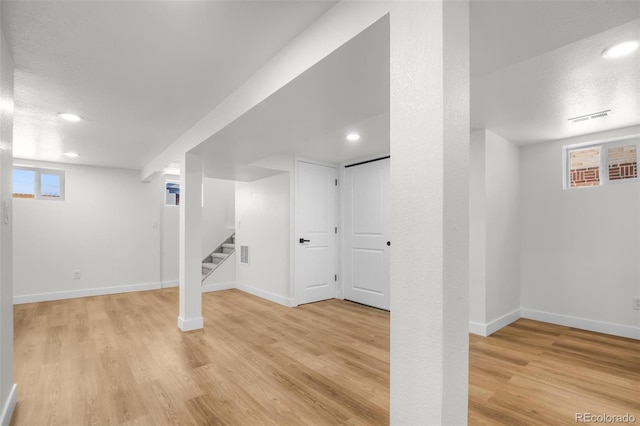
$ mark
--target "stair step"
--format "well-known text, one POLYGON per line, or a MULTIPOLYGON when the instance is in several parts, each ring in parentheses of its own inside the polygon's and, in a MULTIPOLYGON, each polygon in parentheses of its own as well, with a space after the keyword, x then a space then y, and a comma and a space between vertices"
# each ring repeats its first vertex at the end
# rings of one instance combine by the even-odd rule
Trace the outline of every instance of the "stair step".
POLYGON ((235 251, 235 234, 232 234, 225 242, 216 248, 214 252, 209 255, 203 260, 201 269, 202 275, 202 283, 219 265, 235 251))

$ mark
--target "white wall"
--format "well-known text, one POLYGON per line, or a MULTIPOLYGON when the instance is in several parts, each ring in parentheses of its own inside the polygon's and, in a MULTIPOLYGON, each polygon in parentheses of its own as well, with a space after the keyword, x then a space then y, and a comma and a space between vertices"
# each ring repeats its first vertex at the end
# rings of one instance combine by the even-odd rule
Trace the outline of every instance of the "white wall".
POLYGON ((486 177, 485 130, 472 132, 470 139, 470 184, 469 188, 470 196, 469 251, 469 260, 470 290, 469 294, 470 304, 470 322, 482 325, 486 323, 486 250, 486 177))
POLYGON ((481 334, 489 334, 517 317, 520 306, 520 214, 519 147, 487 130, 474 132, 471 136, 470 202, 470 321, 486 329, 483 330, 471 329, 481 334))
POLYGON ((15 405, 17 396, 16 387, 13 382, 13 276, 12 243, 13 224, 11 215, 12 211, 12 166, 13 124, 13 63, 2 31, 0 28, 0 213, 0 361, 0 425, 8 425, 15 405), (9 214, 9 220, 5 223, 5 214, 9 214))
POLYGON ((639 220, 640 212, 638 183, 623 183, 606 186, 563 190, 562 171, 562 147, 569 144, 606 139, 640 132, 639 126, 594 135, 527 146, 522 148, 521 170, 523 203, 522 264, 521 274, 523 315, 539 319, 640 338, 640 311, 632 311, 632 296, 640 296, 639 253, 639 220))
POLYGON ((202 282, 203 286, 202 291, 204 292, 222 290, 236 288, 236 269, 237 265, 236 263, 237 251, 229 256, 223 263, 216 267, 215 271, 202 282))
POLYGON ((209 178, 203 178, 203 190, 204 198, 203 219, 202 258, 206 257, 234 232, 235 208, 235 182, 233 181, 209 178))
POLYGON ((282 304, 289 304, 291 299, 290 288, 290 219, 290 206, 291 196, 290 173, 284 173, 252 182, 236 182, 235 202, 236 228, 236 250, 240 251, 240 245, 250 245, 250 265, 240 264, 240 255, 236 256, 236 280, 239 288, 282 304))
POLYGON ((66 197, 65 201, 24 199, 14 199, 15 220, 14 235, 15 301, 22 302, 53 299, 109 292, 104 290, 158 288, 160 284, 160 248, 159 225, 160 217, 155 186, 140 182, 138 172, 130 170, 16 160, 17 163, 65 170, 66 197), (81 270, 81 279, 74 280, 73 270, 81 270))
POLYGON ((486 131, 486 198, 487 206, 486 215, 487 271, 486 288, 486 319, 489 323, 520 308, 520 216, 519 147, 512 143, 488 131, 486 131))
MULTIPOLYGON (((204 200, 203 205, 202 260, 207 256, 234 232, 235 208, 235 181, 207 178, 203 178, 203 190, 204 200)), ((167 175, 158 180, 161 187, 162 241, 161 272, 163 287, 178 286, 179 268, 179 206, 166 206, 164 195, 166 182, 171 181, 179 182, 180 177, 167 175)), ((235 267, 230 271, 226 267, 224 271, 219 268, 211 275, 207 281, 213 283, 235 281, 235 267)), ((231 262, 231 258, 224 262, 231 262)))
POLYGON ((161 206, 161 281, 163 287, 177 286, 179 274, 179 255, 178 251, 179 245, 179 206, 172 206, 166 205, 166 185, 167 181, 180 182, 180 176, 166 175, 158 179, 159 193, 159 202, 161 206))

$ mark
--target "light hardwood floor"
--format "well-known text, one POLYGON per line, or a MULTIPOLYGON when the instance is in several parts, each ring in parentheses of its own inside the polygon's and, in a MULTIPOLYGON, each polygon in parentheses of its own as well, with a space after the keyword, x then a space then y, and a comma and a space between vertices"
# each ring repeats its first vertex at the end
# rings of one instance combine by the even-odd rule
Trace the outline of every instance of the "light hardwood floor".
MULTIPOLYGON (((15 306, 15 380, 19 386, 18 402, 11 425, 184 424, 292 425, 389 424, 389 315, 385 312, 336 299, 289 309, 235 290, 203 294, 204 330, 182 334, 176 327, 177 289, 161 290, 15 306)), ((525 320, 520 320, 488 338, 470 336, 469 424, 538 424, 543 425, 574 424, 574 412, 634 414, 640 423, 640 342, 525 320)))
POLYGON ((521 319, 486 338, 470 334, 469 423, 473 425, 576 425, 576 413, 619 415, 629 414, 635 416, 636 424, 640 425, 640 341, 596 333, 523 319, 521 319))

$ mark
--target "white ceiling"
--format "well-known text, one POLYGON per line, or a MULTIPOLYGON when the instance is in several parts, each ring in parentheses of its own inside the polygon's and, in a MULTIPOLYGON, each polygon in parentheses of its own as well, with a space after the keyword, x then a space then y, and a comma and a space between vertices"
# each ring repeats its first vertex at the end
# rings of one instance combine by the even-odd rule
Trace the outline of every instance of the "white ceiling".
POLYGON ((196 151, 204 155, 207 160, 205 167, 207 176, 230 179, 247 180, 263 177, 266 172, 251 164, 266 157, 282 155, 293 155, 333 163, 363 158, 373 154, 387 152, 389 148, 389 35, 388 17, 375 23, 287 85, 202 144, 196 151), (344 138, 350 131, 361 134, 361 141, 349 142, 344 138), (230 168, 230 158, 235 166, 230 168))
POLYGON ((470 0, 470 43, 471 73, 474 78, 481 77, 512 65, 538 56, 631 21, 640 18, 640 2, 619 0, 608 1, 576 0, 512 0, 502 1, 470 0))
POLYGON ((13 54, 15 66, 15 120, 14 153, 16 157, 128 168, 142 168, 254 73, 269 59, 333 5, 333 1, 307 2, 247 1, 10 1, 2 0, 2 27, 13 54), (62 122, 55 114, 62 111, 73 112, 85 118, 78 124, 62 122), (58 156, 64 151, 76 151, 82 156, 75 161, 58 156))
POLYGON ((471 1, 471 129, 487 128, 513 142, 524 144, 565 138, 640 124, 640 51, 629 57, 613 60, 602 59, 601 53, 605 48, 621 41, 640 38, 640 2, 614 1, 471 1), (567 119, 608 109, 612 110, 612 116, 573 125, 567 119))
MULTIPOLYGON (((331 7, 334 2, 192 2, 188 1, 162 2, 115 1, 79 2, 15 2, 2 0, 2 24, 16 63, 15 153, 16 157, 140 169, 234 90, 288 42, 331 7), (73 111, 86 118, 79 124, 64 123, 54 116, 59 111, 73 111), (62 151, 76 150, 83 156, 75 160, 55 157, 62 151)), ((600 58, 602 49, 617 40, 639 37, 640 2, 612 1, 471 1, 472 128, 486 127, 514 142, 527 143, 578 135, 640 123, 639 101, 640 54, 613 62, 600 58), (611 108, 614 115, 583 126, 568 126, 566 118, 611 108)), ((388 151, 388 29, 382 20, 199 147, 209 160, 209 173, 245 180, 270 174, 261 158, 295 154, 335 163, 388 151), (364 134, 360 144, 346 145, 343 135, 354 128, 364 134)))

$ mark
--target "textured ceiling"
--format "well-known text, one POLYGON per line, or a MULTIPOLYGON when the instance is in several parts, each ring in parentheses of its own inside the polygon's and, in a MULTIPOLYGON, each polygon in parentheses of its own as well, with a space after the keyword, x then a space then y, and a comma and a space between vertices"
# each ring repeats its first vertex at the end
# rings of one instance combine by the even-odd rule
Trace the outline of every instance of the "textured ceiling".
POLYGON ((203 154, 206 160, 206 174, 210 177, 245 180, 263 177, 265 171, 252 164, 266 157, 282 155, 293 155, 333 163, 338 163, 389 151, 389 21, 385 16, 238 119, 203 143, 197 151, 203 154), (344 136, 350 132, 357 132, 363 137, 356 143, 346 141, 344 136), (235 165, 230 165, 230 158, 235 165))
POLYGON ((477 78, 554 50, 623 24, 640 18, 640 2, 619 0, 608 1, 576 0, 501 0, 470 0, 470 53, 472 77, 477 78))
MULTIPOLYGON (((302 31, 332 6, 334 2, 206 1, 2 1, 2 25, 16 63, 16 106, 14 148, 16 157, 128 168, 141 168, 205 115, 302 31), (64 123, 54 115, 61 111, 74 112, 86 118, 80 124, 64 123), (65 151, 78 151, 82 156, 76 160, 58 156, 65 151)), ((603 48, 619 39, 639 38, 640 1, 489 1, 471 0, 471 26, 472 128, 486 128, 521 144, 584 134, 638 123, 639 53, 623 60, 605 62, 599 55, 603 48), (603 109, 613 109, 614 115, 585 126, 568 126, 566 118, 603 109)), ((379 105, 388 105, 388 53, 380 48, 386 30, 379 25, 340 51, 328 58, 201 146, 202 152, 217 152, 234 174, 251 176, 241 169, 255 160, 257 153, 313 156, 328 161, 338 161, 388 150, 388 110, 379 105), (364 134, 377 136, 368 138, 370 145, 344 146, 342 134, 355 127, 364 134), (241 142, 218 151, 227 139, 241 142), (368 58, 369 68, 353 58, 368 58)))
POLYGON ((333 2, 223 1, 208 2, 202 1, 2 1, 2 27, 13 54, 15 65, 15 120, 14 153, 15 157, 130 168, 141 168, 233 91, 277 52, 332 6, 333 2), (73 112, 84 117, 84 121, 74 124, 61 121, 55 114, 61 111, 73 112), (71 161, 59 155, 66 151, 77 151, 82 157, 71 161))
POLYGON ((611 60, 602 58, 601 53, 605 48, 621 41, 640 38, 640 20, 636 20, 498 70, 485 76, 472 79, 471 92, 472 129, 486 128, 515 143, 524 144, 566 138, 640 124, 640 51, 627 57, 611 60), (604 110, 611 110, 611 116, 573 124, 567 119, 604 110))
MULTIPOLYGON (((604 61, 600 54, 604 48, 620 40, 638 38, 639 2, 526 2, 472 1, 471 6, 470 45, 472 88, 472 127, 486 127, 517 143, 539 142, 629 126, 639 122, 640 64, 637 56, 618 61, 604 61), (589 123, 571 125, 566 118, 608 108, 615 109, 614 115, 589 123)), ((336 163, 389 152, 388 20, 382 20, 203 144, 199 150, 207 159, 206 173, 212 177, 247 180, 263 177, 270 173, 252 163, 260 158, 286 154, 336 163), (364 135, 358 144, 348 144, 343 136, 352 129, 364 135)))

